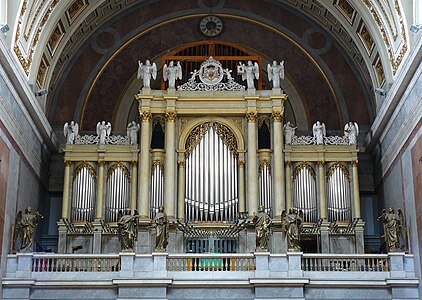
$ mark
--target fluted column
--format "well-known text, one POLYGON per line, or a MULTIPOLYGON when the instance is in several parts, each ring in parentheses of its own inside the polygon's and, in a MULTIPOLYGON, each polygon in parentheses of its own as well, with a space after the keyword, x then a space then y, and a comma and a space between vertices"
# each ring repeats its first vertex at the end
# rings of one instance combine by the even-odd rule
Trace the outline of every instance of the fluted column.
POLYGON ((285 208, 285 201, 284 192, 285 188, 284 171, 283 139, 282 121, 283 119, 283 111, 277 110, 279 111, 273 111, 272 115, 273 119, 273 148, 274 146, 273 157, 274 168, 273 172, 274 202, 274 216, 279 216, 285 208))
POLYGON ((131 183, 131 195, 130 208, 132 212, 135 210, 136 210, 136 201, 137 191, 136 187, 137 183, 137 161, 133 160, 134 161, 131 161, 132 166, 131 183))
POLYGON ((291 161, 286 161, 285 163, 285 167, 286 185, 286 209, 288 212, 291 207, 292 209, 292 187, 291 168, 291 161))
POLYGON ((139 179, 138 205, 140 215, 147 218, 149 214, 148 210, 149 206, 149 191, 148 187, 150 166, 149 162, 150 150, 149 152, 150 144, 150 128, 151 114, 148 110, 144 110, 140 109, 139 112, 141 123, 141 142, 139 179))
POLYGON ((325 162, 323 161, 318 161, 318 170, 319 188, 320 208, 320 218, 325 219, 327 218, 327 205, 326 201, 325 182, 325 170, 324 165, 325 167, 325 162))
POLYGON ((70 196, 69 192, 70 184, 70 175, 71 161, 65 159, 64 164, 65 168, 64 173, 64 181, 63 192, 62 213, 62 218, 65 219, 69 219, 70 196))
POLYGON ((100 160, 99 162, 98 160, 98 171, 97 184, 96 211, 96 215, 95 219, 100 220, 98 219, 103 219, 103 213, 104 193, 104 170, 105 162, 104 160, 100 160))
POLYGON ((358 166, 358 161, 356 160, 351 162, 352 166, 353 193, 354 207, 354 217, 360 219, 361 217, 360 199, 359 188, 358 166))
POLYGON ((256 123, 258 114, 255 110, 255 112, 247 112, 248 128, 248 138, 247 161, 247 170, 248 202, 248 210, 250 216, 255 212, 258 212, 258 182, 257 149, 257 125, 256 123))
POLYGON ((164 183, 164 204, 165 210, 168 216, 175 217, 175 203, 176 199, 175 194, 175 126, 176 114, 174 111, 166 112, 165 141, 165 147, 166 151, 165 156, 164 172, 165 176, 164 183))
POLYGON ((184 210, 185 182, 185 166, 184 153, 179 153, 178 168, 178 212, 177 217, 178 219, 183 221, 184 219, 184 210))
POLYGON ((244 153, 239 153, 239 161, 238 159, 239 170, 239 212, 244 212, 246 211, 245 194, 245 166, 244 153))

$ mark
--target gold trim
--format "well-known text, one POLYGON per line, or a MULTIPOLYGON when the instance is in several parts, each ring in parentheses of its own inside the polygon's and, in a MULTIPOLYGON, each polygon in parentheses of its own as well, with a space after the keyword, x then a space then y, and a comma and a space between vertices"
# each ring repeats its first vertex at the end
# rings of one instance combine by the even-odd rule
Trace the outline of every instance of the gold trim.
POLYGON ((126 178, 127 179, 129 180, 131 176, 130 177, 130 173, 128 169, 123 163, 119 161, 119 162, 114 163, 113 165, 109 167, 107 174, 107 180, 109 180, 109 179, 113 173, 116 169, 120 169, 126 178))
POLYGON ((76 167, 73 173, 73 175, 72 177, 74 181, 76 177, 80 172, 83 168, 87 168, 88 171, 92 178, 93 179, 95 180, 97 178, 96 173, 96 171, 92 165, 85 161, 84 161, 77 166, 76 167))
POLYGON ((258 113, 257 111, 251 111, 246 113, 246 117, 249 123, 250 122, 255 122, 257 121, 258 113))
POLYGON ((131 164, 134 168, 135 167, 137 166, 138 162, 139 161, 133 160, 132 159, 131 164))
POLYGON ((294 168, 293 175, 293 180, 297 179, 296 178, 303 169, 307 169, 311 175, 314 180, 316 179, 316 176, 314 168, 308 163, 309 162, 304 161, 299 164, 299 165, 294 168))
POLYGON ((261 161, 259 167, 259 174, 261 174, 264 167, 266 166, 268 168, 268 172, 271 177, 271 165, 269 161, 265 159, 261 161))
POLYGON ((244 166, 245 164, 245 160, 239 160, 238 162, 239 166, 244 166))
POLYGON ((103 167, 105 165, 105 161, 103 159, 101 160, 100 160, 97 162, 100 167, 103 167))
POLYGON ((291 162, 292 161, 289 160, 285 161, 285 165, 286 167, 290 167, 291 166, 291 162))
POLYGON ((177 115, 175 111, 170 111, 165 113, 165 118, 167 122, 175 122, 176 118, 177 115))
POLYGON ((325 162, 323 161, 318 161, 317 164, 319 166, 324 166, 325 164, 325 162))
POLYGON ((276 122, 281 122, 283 121, 284 111, 284 106, 281 110, 273 111, 272 113, 272 117, 275 123, 276 122))
POLYGON ((160 167, 159 168, 161 172, 161 176, 165 177, 164 176, 164 165, 162 161, 160 160, 155 160, 152 162, 151 169, 153 174, 153 172, 156 167, 160 167))
POLYGON ((177 162, 179 166, 180 167, 184 167, 185 166, 185 162, 186 161, 178 160, 178 162, 177 162))
POLYGON ((65 168, 66 167, 70 167, 72 165, 72 161, 68 160, 65 160, 64 163, 65 168))
POLYGON ((138 108, 139 114, 139 119, 143 122, 149 122, 151 120, 152 116, 151 112, 148 110, 144 110, 140 107, 138 108))
POLYGON ((352 160, 351 163, 353 167, 357 167, 358 165, 358 160, 352 160))
POLYGON ((270 119, 266 116, 261 116, 259 117, 258 118, 258 128, 261 128, 264 123, 267 125, 268 130, 272 129, 271 128, 270 119))
POLYGON ((328 168, 326 177, 327 175, 327 180, 329 180, 332 175, 337 168, 338 168, 342 171, 346 178, 350 181, 350 176, 348 168, 343 164, 337 161, 328 168))

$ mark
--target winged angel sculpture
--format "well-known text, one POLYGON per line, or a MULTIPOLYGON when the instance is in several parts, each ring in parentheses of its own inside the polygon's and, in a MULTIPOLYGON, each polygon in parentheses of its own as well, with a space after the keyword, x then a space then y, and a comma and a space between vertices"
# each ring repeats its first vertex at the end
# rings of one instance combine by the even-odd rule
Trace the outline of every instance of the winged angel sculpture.
POLYGON ((105 121, 103 121, 97 123, 96 132, 99 137, 99 144, 105 144, 105 141, 107 135, 108 137, 111 133, 111 124, 109 121, 106 125, 105 121))
POLYGON ((151 88, 150 87, 151 76, 155 81, 157 74, 157 67, 155 63, 151 64, 149 60, 146 60, 145 64, 141 63, 143 62, 138 61, 138 67, 137 78, 139 79, 143 79, 143 87, 147 88, 151 88))
POLYGON ((288 214, 284 209, 281 216, 282 224, 282 230, 284 234, 283 236, 284 238, 287 236, 288 247, 288 251, 300 251, 301 249, 299 245, 300 239, 300 232, 302 227, 303 221, 303 213, 300 209, 298 213, 294 208, 290 208, 288 214))
POLYGON ((175 89, 175 83, 177 79, 182 79, 182 69, 179 61, 176 66, 175 66, 173 61, 171 61, 167 67, 166 63, 163 68, 163 77, 165 81, 168 81, 168 88, 171 89, 175 89))
POLYGON ((268 76, 269 81, 273 81, 273 88, 280 88, 280 79, 284 79, 285 76, 284 71, 284 61, 281 61, 280 64, 277 64, 276 60, 275 62, 274 60, 272 65, 268 64, 267 66, 268 76))
POLYGON ((348 136, 349 145, 356 145, 357 143, 357 137, 359 134, 359 128, 357 123, 355 122, 350 122, 346 124, 344 128, 344 134, 347 138, 348 136))
POLYGON ((242 80, 246 80, 247 82, 247 88, 250 89, 255 89, 254 82, 254 78, 259 79, 259 66, 257 62, 256 61, 253 65, 251 61, 248 61, 247 65, 239 63, 240 64, 239 69, 241 70, 242 80))
POLYGON ((39 212, 33 213, 31 207, 27 207, 23 214, 20 210, 16 217, 15 224, 14 243, 18 240, 20 241, 19 250, 23 252, 32 252, 33 248, 33 238, 35 229, 38 224, 43 217, 39 212))
POLYGON ((79 130, 79 125, 73 121, 71 121, 69 125, 67 121, 64 125, 63 131, 64 135, 66 138, 66 144, 73 144, 78 134, 79 130))
POLYGON ((400 246, 400 242, 399 238, 401 237, 402 240, 404 240, 405 221, 403 211, 399 208, 396 214, 394 208, 390 207, 388 213, 387 213, 385 209, 382 210, 382 214, 377 218, 383 222, 384 235, 383 236, 385 240, 388 253, 389 252, 397 252, 401 251, 400 246))
POLYGON ((326 128, 324 123, 320 123, 320 121, 317 121, 313 126, 313 135, 315 139, 316 144, 319 145, 323 145, 324 143, 324 138, 326 135, 326 128))

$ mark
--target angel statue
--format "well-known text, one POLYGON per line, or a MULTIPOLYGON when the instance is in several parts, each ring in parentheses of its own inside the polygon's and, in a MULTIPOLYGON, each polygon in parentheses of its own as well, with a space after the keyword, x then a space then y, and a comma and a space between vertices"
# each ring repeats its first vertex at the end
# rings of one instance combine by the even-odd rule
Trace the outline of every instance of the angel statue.
POLYGON ((326 130, 325 125, 324 123, 320 123, 320 121, 317 121, 313 126, 313 136, 317 145, 323 145, 325 136, 326 136, 326 130))
POLYGON ((259 79, 259 67, 256 61, 253 65, 251 61, 248 61, 247 65, 243 64, 239 62, 239 64, 243 70, 241 73, 242 75, 242 81, 247 80, 247 88, 250 89, 255 89, 254 82, 254 78, 259 79))
POLYGON ((121 243, 121 250, 127 252, 125 251, 134 252, 134 246, 136 240, 137 242, 138 230, 138 224, 139 216, 137 211, 135 210, 133 215, 131 215, 131 210, 127 210, 123 211, 121 209, 118 213, 118 231, 119 239, 121 243))
POLYGON ((398 209, 397 215, 394 211, 394 208, 390 207, 388 213, 387 213, 385 209, 382 210, 382 214, 377 218, 383 222, 384 234, 383 236, 385 240, 388 253, 389 252, 397 252, 401 251, 399 241, 400 235, 403 241, 404 235, 402 231, 405 229, 404 222, 404 215, 401 209, 398 209))
POLYGON ((182 79, 182 69, 179 61, 175 67, 173 61, 171 61, 168 67, 166 63, 163 68, 163 76, 165 81, 168 81, 168 88, 171 89, 175 89, 175 83, 177 79, 182 79))
POLYGON ((291 145, 292 143, 293 136, 295 135, 295 131, 297 128, 288 121, 284 126, 284 130, 285 142, 286 145, 291 145))
POLYGON ((98 136, 99 136, 99 144, 105 144, 105 138, 111 134, 111 124, 109 121, 106 125, 105 121, 103 121, 97 123, 96 131, 98 136))
POLYGON ((350 122, 346 124, 344 128, 344 134, 347 138, 348 136, 349 145, 356 145, 357 143, 357 137, 359 134, 359 128, 357 123, 355 122, 350 122))
POLYGON ((281 61, 278 65, 276 61, 273 61, 273 65, 268 64, 267 66, 268 76, 269 81, 273 81, 273 88, 276 89, 280 88, 280 79, 284 79, 284 61, 281 61))
POLYGON ((303 222, 303 213, 301 209, 298 213, 295 209, 291 208, 290 207, 288 215, 284 209, 281 216, 282 223, 283 239, 287 236, 288 251, 297 252, 301 250, 299 245, 300 237, 300 233, 303 222))
POLYGON ((64 125, 63 131, 66 138, 66 144, 73 144, 78 134, 79 130, 79 125, 73 121, 71 121, 69 125, 67 122, 64 125))
POLYGON ((268 214, 264 212, 264 206, 260 205, 258 209, 258 213, 256 215, 254 212, 254 217, 252 221, 253 222, 255 226, 256 236, 256 251, 268 251, 268 242, 270 234, 270 228, 272 224, 272 221, 268 214))
POLYGON ((138 67, 137 78, 139 79, 143 79, 143 87, 146 88, 150 88, 150 86, 151 76, 155 81, 157 74, 157 68, 155 63, 151 64, 149 60, 146 60, 145 64, 144 64, 140 61, 138 61, 138 67))
POLYGON ((132 145, 134 145, 138 144, 138 134, 140 127, 141 126, 134 121, 133 121, 127 125, 127 136, 129 137, 131 146, 132 145))
POLYGON ((27 207, 24 213, 21 211, 18 212, 15 223, 15 243, 19 237, 20 243, 19 250, 23 252, 33 252, 33 237, 35 229, 38 224, 43 217, 39 212, 33 213, 31 207, 27 207))

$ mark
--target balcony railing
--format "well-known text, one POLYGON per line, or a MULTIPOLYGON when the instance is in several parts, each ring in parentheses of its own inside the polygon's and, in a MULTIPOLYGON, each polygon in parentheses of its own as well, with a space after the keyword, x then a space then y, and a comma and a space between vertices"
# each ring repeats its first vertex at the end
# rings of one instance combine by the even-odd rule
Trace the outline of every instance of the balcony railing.
POLYGON ((253 254, 172 254, 167 257, 167 270, 170 271, 254 271, 256 268, 255 258, 253 254))
POLYGON ((116 272, 120 271, 120 259, 119 255, 104 255, 100 254, 96 255, 92 255, 56 254, 34 254, 32 261, 32 272, 116 272))
POLYGON ((331 254, 303 254, 302 259, 302 271, 319 271, 328 272, 333 271, 356 272, 389 272, 389 256, 380 254, 376 255, 366 254, 349 254, 345 255, 331 254))

